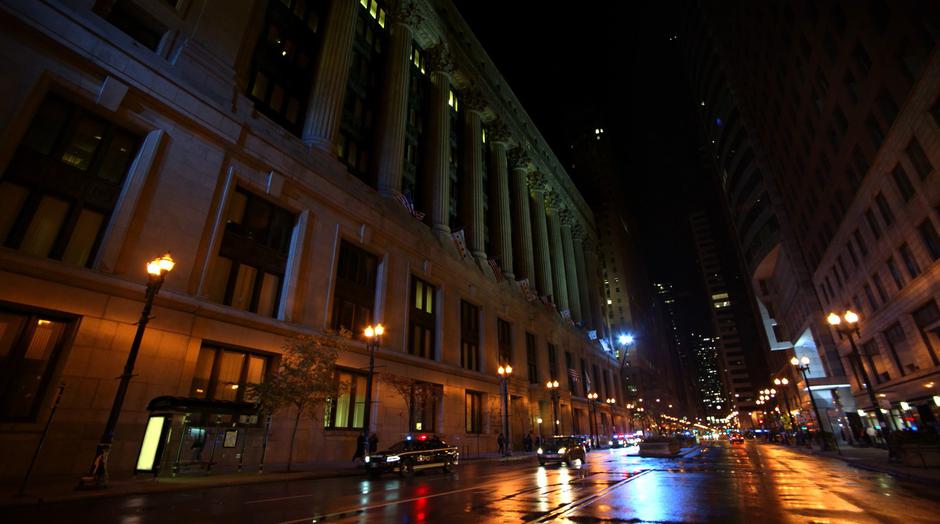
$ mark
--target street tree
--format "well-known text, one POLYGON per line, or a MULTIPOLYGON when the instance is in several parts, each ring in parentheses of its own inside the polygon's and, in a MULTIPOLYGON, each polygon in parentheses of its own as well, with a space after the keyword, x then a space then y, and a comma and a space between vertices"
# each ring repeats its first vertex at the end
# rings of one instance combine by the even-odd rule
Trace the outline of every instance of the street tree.
POLYGON ((294 419, 290 437, 287 470, 291 470, 293 457, 295 436, 301 417, 305 415, 316 421, 322 414, 324 403, 340 394, 339 387, 335 379, 335 367, 339 352, 346 349, 350 332, 311 335, 301 335, 286 339, 278 369, 272 376, 260 384, 250 385, 250 391, 264 412, 273 413, 284 410, 294 410, 294 419))
POLYGON ((427 402, 432 402, 440 398, 442 394, 441 388, 438 385, 412 378, 389 373, 385 373, 381 376, 381 380, 400 396, 406 405, 408 426, 409 433, 414 428, 415 422, 415 411, 418 406, 426 405, 427 402))

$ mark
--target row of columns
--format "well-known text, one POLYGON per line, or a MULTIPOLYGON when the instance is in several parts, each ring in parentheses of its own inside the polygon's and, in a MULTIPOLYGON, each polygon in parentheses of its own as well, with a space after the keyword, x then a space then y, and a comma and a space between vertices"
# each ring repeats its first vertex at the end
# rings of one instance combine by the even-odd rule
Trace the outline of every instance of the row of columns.
MULTIPOLYGON (((504 275, 511 281, 524 278, 543 295, 551 295, 559 309, 570 311, 572 319, 590 329, 603 331, 594 254, 585 250, 584 233, 551 190, 543 174, 531 170, 529 159, 521 149, 510 149, 510 137, 503 127, 495 126, 490 141, 491 207, 491 231, 494 236, 493 248, 504 275)), ((413 5, 404 0, 388 17, 389 42, 386 50, 382 95, 378 110, 373 162, 378 192, 389 197, 401 190, 404 159, 407 110, 414 27, 420 22, 413 5)), ((338 0, 331 3, 318 69, 307 108, 302 138, 306 145, 333 153, 340 123, 350 64, 359 3, 351 0, 338 0)), ((451 119, 448 101, 452 82, 453 62, 445 46, 439 45, 428 52, 428 70, 430 77, 430 113, 426 129, 428 144, 423 164, 428 187, 432 230, 443 237, 449 235, 449 143, 451 119)), ((487 257, 484 240, 483 175, 482 121, 483 101, 470 92, 464 98, 464 174, 461 188, 463 215, 468 246, 473 256, 483 263, 487 257)))

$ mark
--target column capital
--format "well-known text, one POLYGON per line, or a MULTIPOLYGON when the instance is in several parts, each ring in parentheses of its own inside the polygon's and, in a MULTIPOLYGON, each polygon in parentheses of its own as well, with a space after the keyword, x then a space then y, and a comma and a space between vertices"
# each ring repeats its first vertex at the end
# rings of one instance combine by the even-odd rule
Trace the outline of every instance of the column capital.
POLYGON ((511 169, 516 170, 523 170, 528 171, 529 167, 530 159, 527 153, 521 148, 517 147, 509 151, 507 158, 511 169))
POLYGON ((512 136, 510 130, 503 120, 497 118, 486 125, 488 139, 495 144, 502 144, 505 146, 510 144, 512 136))
POLYGON ((469 87, 461 92, 461 106, 467 111, 481 113, 487 108, 487 101, 483 96, 481 91, 475 87, 469 87))
POLYGON ((582 226, 580 222, 573 220, 571 224, 572 237, 576 240, 583 240, 587 239, 587 236, 583 226, 582 226))
POLYGON ((442 42, 427 50, 428 62, 428 71, 440 73, 450 76, 454 72, 455 68, 453 56, 445 43, 442 42))
POLYGON ((544 192, 548 189, 547 180, 544 174, 538 171, 532 171, 527 174, 527 184, 531 192, 544 192))
POLYGON ((389 14, 391 23, 403 25, 413 30, 419 26, 424 20, 419 11, 417 4, 414 0, 401 0, 392 6, 389 14))
POLYGON ((576 225, 576 221, 573 212, 565 206, 561 205, 558 212, 559 216, 562 226, 567 226, 572 228, 576 225))
POLYGON ((557 192, 547 183, 544 190, 544 200, 546 209, 550 211, 558 217, 560 218, 563 207, 562 200, 557 192))

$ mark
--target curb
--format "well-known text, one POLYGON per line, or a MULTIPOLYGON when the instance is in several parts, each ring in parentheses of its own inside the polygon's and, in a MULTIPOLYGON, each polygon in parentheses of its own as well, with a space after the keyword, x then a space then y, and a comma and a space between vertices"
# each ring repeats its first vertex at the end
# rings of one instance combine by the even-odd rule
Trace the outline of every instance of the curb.
MULTIPOLYGON (((792 449, 799 453, 810 454, 814 456, 823 457, 839 460, 849 466, 867 471, 889 475, 902 480, 932 485, 936 485, 938 481, 937 479, 874 465, 867 463, 863 460, 859 460, 848 458, 842 455, 833 455, 827 454, 814 450, 806 450, 799 448, 792 449)), ((793 448, 783 448, 787 450, 793 448)))

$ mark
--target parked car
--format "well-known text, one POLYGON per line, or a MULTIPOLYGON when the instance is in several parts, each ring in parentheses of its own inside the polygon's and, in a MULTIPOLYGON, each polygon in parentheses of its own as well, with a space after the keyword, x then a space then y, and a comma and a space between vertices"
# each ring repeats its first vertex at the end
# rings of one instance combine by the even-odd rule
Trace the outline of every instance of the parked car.
POLYGON ((451 471, 459 462, 459 453, 456 447, 449 446, 438 437, 423 434, 412 438, 408 438, 393 445, 384 451, 367 455, 364 459, 364 464, 368 473, 375 476, 394 471, 403 476, 409 476, 420 470, 439 468, 446 473, 451 471))
POLYGON ((570 465, 576 460, 584 461, 586 454, 585 450, 578 437, 555 437, 545 442, 537 449, 537 455, 539 464, 543 466, 548 463, 563 463, 566 465, 570 465))

